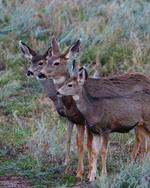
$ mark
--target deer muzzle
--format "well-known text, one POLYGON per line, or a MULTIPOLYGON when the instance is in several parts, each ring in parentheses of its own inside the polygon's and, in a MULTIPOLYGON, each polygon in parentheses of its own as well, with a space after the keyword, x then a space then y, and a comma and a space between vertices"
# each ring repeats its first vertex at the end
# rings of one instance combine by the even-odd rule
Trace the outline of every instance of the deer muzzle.
POLYGON ((34 74, 33 72, 28 70, 27 73, 26 73, 28 77, 31 76, 35 75, 34 74))
POLYGON ((62 97, 62 94, 58 91, 57 90, 56 94, 58 97, 62 97))
POLYGON ((46 77, 47 76, 43 73, 41 71, 38 75, 38 78, 41 79, 45 79, 46 77))

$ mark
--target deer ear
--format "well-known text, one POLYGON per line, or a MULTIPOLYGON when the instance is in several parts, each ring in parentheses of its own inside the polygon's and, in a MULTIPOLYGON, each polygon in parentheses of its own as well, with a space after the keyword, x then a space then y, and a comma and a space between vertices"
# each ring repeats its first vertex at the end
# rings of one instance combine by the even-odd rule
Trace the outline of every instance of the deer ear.
POLYGON ((84 85, 84 84, 88 77, 88 75, 87 71, 85 67, 81 67, 79 70, 78 77, 78 81, 80 85, 84 85))
POLYGON ((52 55, 52 47, 48 48, 48 49, 43 56, 45 58, 51 57, 52 55))
POLYGON ((27 59, 31 60, 33 56, 37 55, 35 54, 37 53, 33 50, 27 45, 21 41, 19 41, 19 46, 21 50, 21 51, 26 59, 27 59))
POLYGON ((51 42, 52 50, 52 55, 59 55, 60 53, 60 48, 58 42, 57 42, 54 34, 53 33, 51 42))
POLYGON ((72 74, 71 76, 77 78, 78 77, 78 73, 77 64, 76 60, 73 60, 72 65, 72 72, 71 70, 72 74))
POLYGON ((80 40, 78 40, 70 47, 69 48, 64 54, 65 59, 69 59, 69 58, 71 55, 72 53, 72 55, 78 52, 79 52, 80 48, 80 44, 81 44, 80 40))

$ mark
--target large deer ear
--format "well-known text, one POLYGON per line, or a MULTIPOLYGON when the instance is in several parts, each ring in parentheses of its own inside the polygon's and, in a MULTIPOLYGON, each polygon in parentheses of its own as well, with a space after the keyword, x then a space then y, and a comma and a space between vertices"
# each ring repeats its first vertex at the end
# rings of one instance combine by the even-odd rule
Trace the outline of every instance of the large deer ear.
POLYGON ((70 56, 78 52, 79 52, 80 48, 81 41, 79 40, 78 40, 70 47, 69 48, 63 55, 65 59, 69 59, 70 56))
POLYGON ((19 41, 19 46, 21 50, 21 51, 26 59, 27 59, 31 60, 33 56, 37 55, 35 54, 37 53, 33 50, 27 45, 21 41, 19 41))
POLYGON ((76 60, 74 59, 72 63, 72 72, 71 70, 72 74, 71 76, 77 78, 78 77, 78 73, 77 64, 76 60))
POLYGON ((48 49, 43 56, 45 58, 47 58, 52 56, 52 47, 49 47, 48 49))
POLYGON ((60 48, 58 42, 57 42, 54 34, 53 33, 51 42, 52 50, 52 55, 59 55, 60 53, 60 48))
POLYGON ((84 84, 88 77, 88 75, 87 71, 85 67, 81 67, 78 72, 78 81, 80 85, 84 85, 84 84))

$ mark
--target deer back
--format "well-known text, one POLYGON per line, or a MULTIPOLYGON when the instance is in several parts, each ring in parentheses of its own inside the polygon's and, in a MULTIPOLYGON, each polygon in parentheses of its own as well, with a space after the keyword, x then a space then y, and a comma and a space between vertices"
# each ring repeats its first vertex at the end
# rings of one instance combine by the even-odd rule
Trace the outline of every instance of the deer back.
POLYGON ((144 91, 150 92, 150 79, 145 76, 141 74, 124 74, 126 75, 115 76, 106 78, 96 79, 87 79, 85 83, 87 89, 91 96, 96 97, 101 97, 105 96, 109 97, 116 96, 122 96, 127 95, 138 92, 146 92, 144 91))
POLYGON ((149 128, 150 122, 150 108, 149 110, 150 102, 150 93, 145 92, 141 93, 134 93, 129 95, 123 96, 113 96, 96 98, 92 96, 87 92, 87 88, 83 87, 82 95, 80 95, 79 107, 86 120, 88 128, 89 128, 95 133, 101 134, 104 132, 121 132, 121 133, 130 131, 133 128, 139 124, 144 123, 145 125, 146 123, 149 128))

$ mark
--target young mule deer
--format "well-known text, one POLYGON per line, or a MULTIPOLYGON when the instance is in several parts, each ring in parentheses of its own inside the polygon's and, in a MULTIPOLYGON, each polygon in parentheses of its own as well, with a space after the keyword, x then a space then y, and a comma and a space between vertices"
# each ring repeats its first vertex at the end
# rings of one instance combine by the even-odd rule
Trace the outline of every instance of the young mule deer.
MULTIPOLYGON (((39 75, 39 78, 52 78, 57 89, 64 83, 67 78, 69 78, 69 74, 65 67, 70 57, 74 52, 79 50, 80 42, 81 41, 78 41, 72 46, 67 49, 65 53, 60 53, 59 46, 54 35, 52 37, 52 56, 48 56, 48 63, 44 66, 39 75), (66 70, 65 72, 62 72, 62 68, 66 70), (50 70, 49 68, 49 64, 51 65, 50 70), (64 67, 60 66, 60 64, 65 66, 64 67), (59 77, 58 75, 54 73, 59 73, 59 77)), ((76 124, 77 130, 77 140, 78 156, 77 175, 77 177, 81 177, 82 179, 83 171, 83 154, 84 138, 85 124, 85 120, 83 116, 77 108, 76 105, 75 101, 73 100, 72 96, 63 96, 61 98, 66 110, 66 115, 69 120, 75 124, 76 124)), ((91 156, 91 147, 92 149, 91 140, 91 134, 90 131, 88 135, 87 133, 87 144, 89 149, 88 150, 88 159, 90 162, 91 156)), ((89 165, 89 172, 91 167, 89 165)), ((88 163, 91 164, 91 162, 88 163)))
MULTIPOLYGON (((40 72, 43 67, 44 66, 46 65, 48 56, 51 56, 52 51, 51 47, 42 55, 39 54, 32 49, 26 44, 21 41, 19 42, 19 46, 23 55, 30 63, 30 65, 27 70, 27 76, 30 77, 36 77, 40 72)), ((46 79, 44 80, 40 80, 42 86, 43 92, 44 95, 48 97, 52 100, 56 110, 60 116, 65 117, 66 117, 66 115, 65 108, 62 102, 61 98, 56 95, 56 88, 54 84, 52 79, 46 79)), ((74 124, 70 121, 67 121, 68 126, 67 124, 66 142, 66 150, 65 163, 67 167, 66 171, 68 171, 70 164, 70 151, 71 137, 74 124)))
POLYGON ((92 168, 90 176, 90 181, 94 180, 96 176, 97 166, 97 160, 101 142, 102 146, 101 150, 102 162, 102 176, 107 174, 106 166, 107 146, 110 133, 114 132, 125 133, 129 131, 134 128, 139 131, 136 132, 137 141, 136 145, 134 149, 134 155, 138 155, 137 154, 141 140, 140 139, 141 135, 146 138, 150 138, 150 108, 149 110, 150 102, 150 80, 144 76, 139 74, 135 74, 119 76, 118 77, 95 79, 88 79, 87 71, 83 68, 81 68, 78 74, 66 82, 58 91, 60 94, 68 96, 72 95, 76 103, 78 108, 83 115, 86 120, 86 125, 89 130, 93 133, 92 154, 92 168), (139 81, 141 83, 135 83, 139 81))

